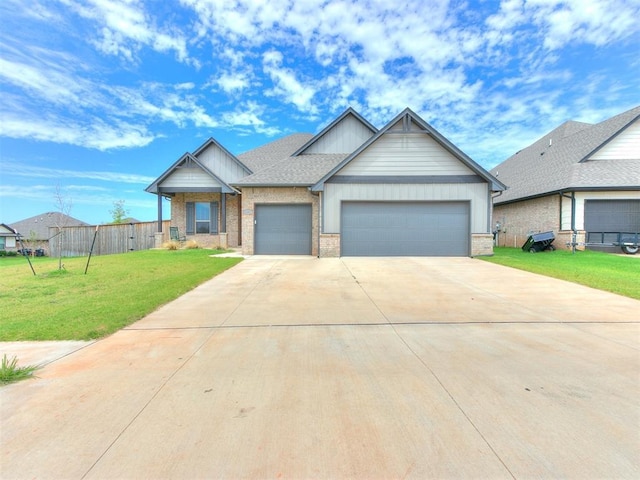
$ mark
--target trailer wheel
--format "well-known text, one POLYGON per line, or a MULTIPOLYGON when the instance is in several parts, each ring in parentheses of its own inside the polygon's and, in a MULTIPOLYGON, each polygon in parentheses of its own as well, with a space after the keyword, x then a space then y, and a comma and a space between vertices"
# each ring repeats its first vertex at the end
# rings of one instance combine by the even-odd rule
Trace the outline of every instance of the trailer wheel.
POLYGON ((640 247, 638 246, 630 246, 624 245, 621 247, 624 253, 632 255, 636 254, 640 249, 640 247))

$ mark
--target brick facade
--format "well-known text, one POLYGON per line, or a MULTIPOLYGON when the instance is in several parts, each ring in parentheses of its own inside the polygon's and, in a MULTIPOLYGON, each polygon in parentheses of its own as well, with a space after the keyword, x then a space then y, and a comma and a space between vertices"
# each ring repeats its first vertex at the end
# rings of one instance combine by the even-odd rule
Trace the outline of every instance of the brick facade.
POLYGON ((320 257, 340 257, 340 234, 320 234, 320 257))
MULTIPOLYGON (((556 248, 570 249, 567 243, 571 242, 572 231, 568 230, 560 230, 560 219, 561 197, 557 194, 503 205, 494 205, 493 220, 494 229, 497 221, 501 224, 501 231, 497 234, 497 246, 503 246, 519 248, 525 243, 529 235, 540 232, 553 231, 556 238, 553 244, 556 248)), ((577 239, 578 242, 584 242, 585 235, 583 231, 579 231, 577 239)))
POLYGON ((488 256, 493 255, 493 234, 472 234, 471 241, 471 256, 488 256))
MULTIPOLYGON (((226 234, 222 233, 216 234, 197 234, 187 235, 186 234, 186 202, 217 202, 220 210, 221 206, 221 193, 176 193, 171 200, 171 226, 178 227, 181 236, 185 235, 187 239, 195 241, 200 246, 204 248, 227 247, 238 247, 240 243, 238 227, 238 222, 240 203, 240 195, 226 195, 226 234)), ((218 222, 218 232, 221 232, 221 216, 219 211, 218 222)))
POLYGON ((318 196, 313 194, 305 187, 246 187, 242 189, 242 253, 245 255, 252 255, 254 251, 254 234, 255 204, 281 204, 304 203, 312 205, 312 255, 318 256, 318 224, 319 200, 318 196))

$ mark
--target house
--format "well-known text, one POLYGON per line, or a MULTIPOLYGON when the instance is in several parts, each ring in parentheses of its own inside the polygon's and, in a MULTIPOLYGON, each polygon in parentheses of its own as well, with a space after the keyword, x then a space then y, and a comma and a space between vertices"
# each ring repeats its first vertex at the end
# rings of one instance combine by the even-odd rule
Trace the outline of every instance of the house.
POLYGON ((26 247, 32 249, 42 249, 47 253, 49 250, 49 244, 50 232, 49 228, 54 227, 83 226, 87 226, 88 224, 75 218, 60 212, 45 212, 45 213, 28 218, 11 224, 11 227, 20 234, 26 247))
POLYGON ((237 156, 211 138, 192 153, 185 153, 145 190, 158 196, 158 219, 162 218, 162 196, 171 199, 171 225, 203 246, 242 247, 243 254, 299 254, 325 257, 348 256, 462 256, 492 254, 491 195, 507 188, 411 110, 407 108, 379 130, 350 107, 316 135, 293 134, 237 156))
POLYGON ((11 227, 1 222, 0 227, 0 250, 5 252, 10 251, 16 251, 18 247, 17 246, 17 232, 11 227))
MULTIPOLYGON (((520 247, 531 233, 553 231, 556 237, 555 246, 566 248, 573 242, 603 242, 602 232, 640 232, 640 106, 596 124, 567 121, 524 149, 518 152, 491 170, 492 174, 508 185, 509 189, 494 197, 494 220, 498 226, 498 245, 520 247)), ((603 236, 605 242, 615 240, 616 234, 603 236)))

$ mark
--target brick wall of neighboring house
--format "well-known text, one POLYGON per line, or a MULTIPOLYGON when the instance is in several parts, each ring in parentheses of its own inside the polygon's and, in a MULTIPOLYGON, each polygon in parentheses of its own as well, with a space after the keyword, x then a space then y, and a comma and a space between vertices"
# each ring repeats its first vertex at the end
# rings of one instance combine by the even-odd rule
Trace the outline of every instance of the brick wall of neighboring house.
POLYGON ((255 204, 268 204, 283 203, 287 204, 296 203, 312 203, 312 255, 318 256, 318 210, 319 200, 317 195, 310 193, 306 187, 244 187, 242 190, 242 253, 245 255, 252 255, 254 250, 254 222, 255 204))
MULTIPOLYGON (((501 230, 497 236, 497 245, 510 247, 521 248, 530 234, 549 231, 553 231, 556 239, 553 244, 556 248, 568 249, 567 243, 571 242, 572 231, 568 230, 560 230, 560 213, 561 197, 557 195, 551 195, 543 197, 508 204, 494 206, 493 215, 493 229, 497 222, 501 222, 501 230)), ((578 232, 577 242, 584 242, 584 232, 578 232)))
MULTIPOLYGON (((188 241, 193 240, 200 246, 204 248, 225 247, 239 247, 238 222, 239 196, 233 196, 227 195, 226 200, 226 217, 227 234, 198 234, 186 235, 186 202, 218 202, 219 210, 221 207, 221 193, 177 193, 171 200, 171 226, 178 227, 180 236, 186 236, 188 241)), ((218 230, 220 233, 221 225, 221 217, 219 211, 218 218, 218 230)))

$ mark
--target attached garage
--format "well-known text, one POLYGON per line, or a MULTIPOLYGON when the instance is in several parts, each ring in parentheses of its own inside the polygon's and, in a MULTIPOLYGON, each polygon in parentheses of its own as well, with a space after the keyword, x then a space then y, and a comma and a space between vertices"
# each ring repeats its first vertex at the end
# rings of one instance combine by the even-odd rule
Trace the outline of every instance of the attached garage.
POLYGON ((341 251, 343 256, 468 256, 470 251, 470 213, 469 202, 343 202, 341 212, 341 251))
POLYGON ((274 254, 299 255, 310 255, 312 247, 312 204, 256 204, 255 208, 254 229, 255 240, 254 249, 255 254, 269 255, 274 254))

